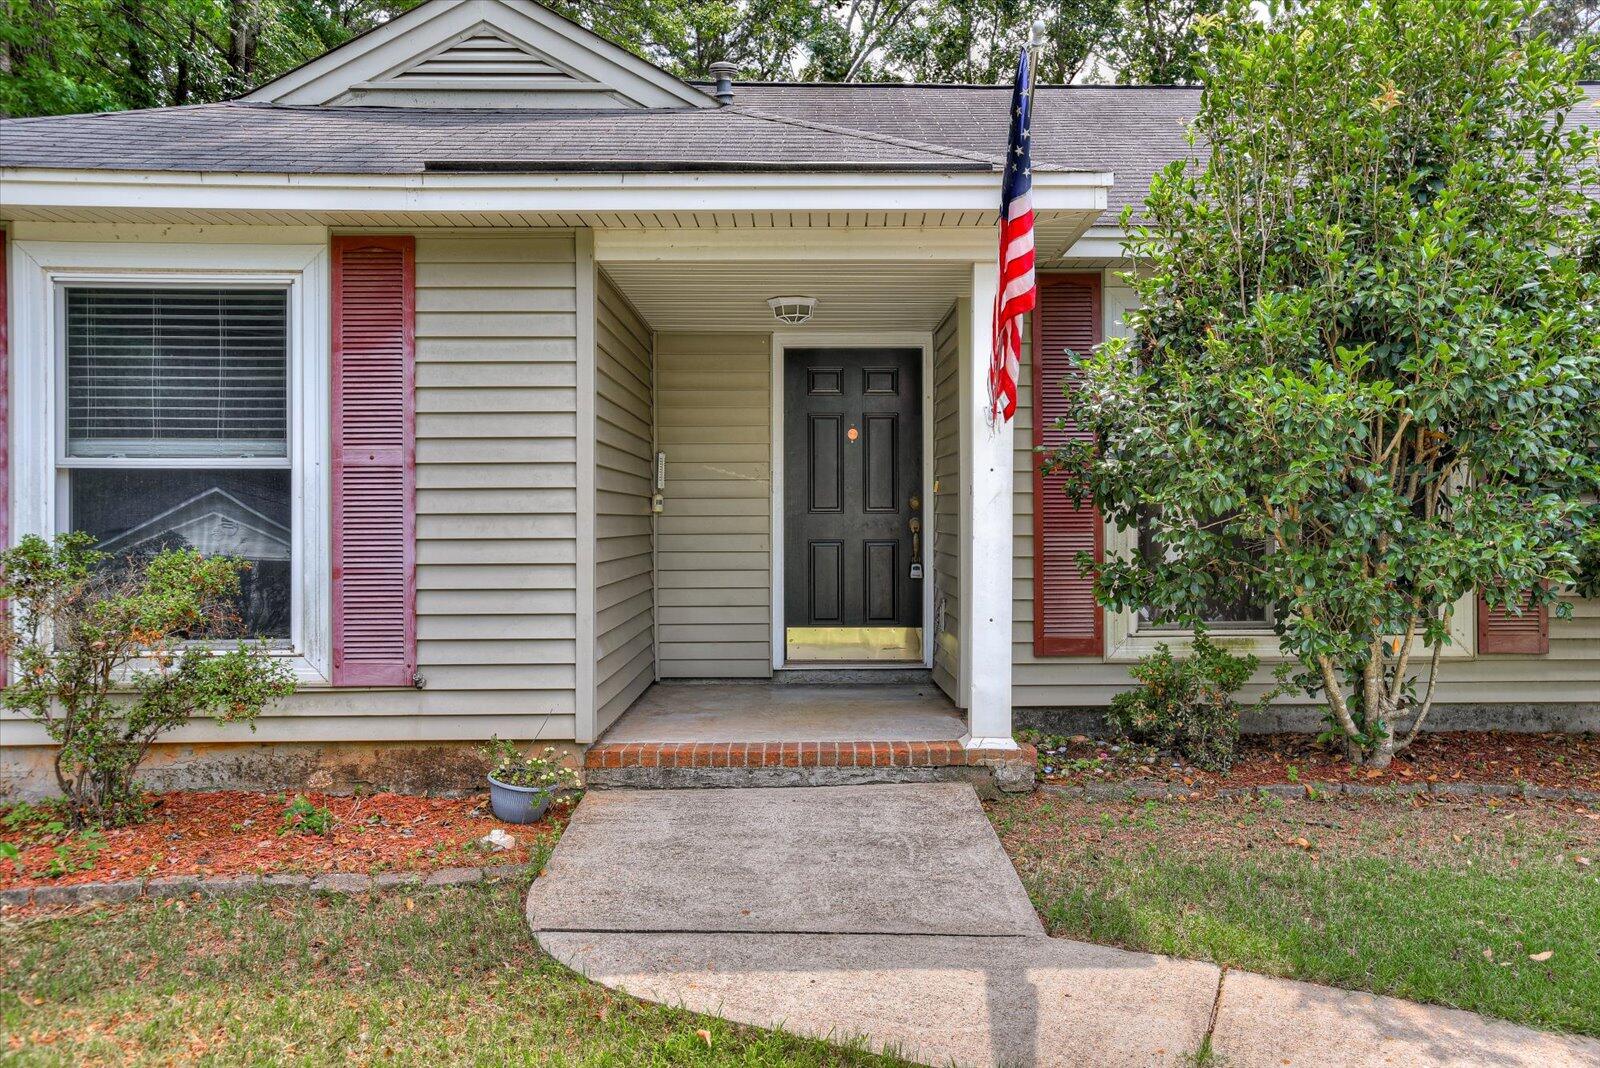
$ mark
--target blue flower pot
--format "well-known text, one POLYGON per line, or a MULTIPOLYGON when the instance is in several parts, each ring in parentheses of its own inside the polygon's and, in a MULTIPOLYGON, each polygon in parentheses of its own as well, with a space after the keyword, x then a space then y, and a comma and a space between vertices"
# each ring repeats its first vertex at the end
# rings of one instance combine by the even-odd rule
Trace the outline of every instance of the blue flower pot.
POLYGON ((492 811, 496 819, 509 824, 531 824, 540 819, 547 809, 554 795, 554 790, 547 787, 526 787, 500 782, 490 774, 489 779, 492 811))

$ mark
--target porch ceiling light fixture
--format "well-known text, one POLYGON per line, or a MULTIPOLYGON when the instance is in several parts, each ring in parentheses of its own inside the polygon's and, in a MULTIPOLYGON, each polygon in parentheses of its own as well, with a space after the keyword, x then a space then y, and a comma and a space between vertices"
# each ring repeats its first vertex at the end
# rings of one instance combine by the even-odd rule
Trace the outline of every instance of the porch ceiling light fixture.
POLYGON ((805 296, 776 296, 766 302, 777 320, 793 326, 803 324, 811 318, 816 304, 816 298, 805 296))

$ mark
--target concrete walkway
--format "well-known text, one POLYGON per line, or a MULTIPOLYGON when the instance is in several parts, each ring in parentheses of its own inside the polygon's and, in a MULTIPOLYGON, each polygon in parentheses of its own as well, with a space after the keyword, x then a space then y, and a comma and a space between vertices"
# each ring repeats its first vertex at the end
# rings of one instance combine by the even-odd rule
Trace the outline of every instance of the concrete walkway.
POLYGON ((1445 1009, 1220 969, 1213 965, 1048 938, 970 787, 962 783, 800 789, 589 792, 528 898, 528 920, 546 951, 589 978, 639 997, 814 1037, 852 1039, 929 1064, 1047 1066, 1175 1065, 1189 1063, 1209 1037, 1213 1053, 1230 1068, 1301 1066, 1600 1066, 1600 1042, 1564 1038, 1445 1009))

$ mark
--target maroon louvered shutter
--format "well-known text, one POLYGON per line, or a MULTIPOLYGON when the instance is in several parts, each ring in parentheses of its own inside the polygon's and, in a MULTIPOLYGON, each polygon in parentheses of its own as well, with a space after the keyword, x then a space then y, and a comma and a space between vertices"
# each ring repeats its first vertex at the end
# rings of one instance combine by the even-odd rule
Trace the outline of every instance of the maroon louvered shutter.
POLYGON ((414 546, 414 239, 409 236, 346 236, 333 240, 332 460, 333 620, 334 684, 344 686, 410 686, 416 673, 414 546))
MULTIPOLYGON (((1075 559, 1080 552, 1091 552, 1098 561, 1103 553, 1102 522, 1095 506, 1076 507, 1063 491, 1063 475, 1043 475, 1036 457, 1034 468, 1034 652, 1036 656, 1099 656, 1103 650, 1103 617, 1093 595, 1092 577, 1081 572, 1075 559)), ((1067 412, 1061 385, 1077 374, 1075 358, 1068 351, 1084 357, 1102 339, 1101 290, 1099 274, 1040 275, 1039 303, 1034 314, 1033 351, 1034 445, 1053 448, 1080 434, 1073 430, 1056 428, 1067 412)))
POLYGON ((1490 608, 1480 593, 1477 600, 1477 652, 1488 654, 1547 654, 1549 650, 1548 621, 1548 605, 1530 606, 1531 595, 1525 594, 1519 604, 1522 610, 1520 615, 1500 608, 1490 608))

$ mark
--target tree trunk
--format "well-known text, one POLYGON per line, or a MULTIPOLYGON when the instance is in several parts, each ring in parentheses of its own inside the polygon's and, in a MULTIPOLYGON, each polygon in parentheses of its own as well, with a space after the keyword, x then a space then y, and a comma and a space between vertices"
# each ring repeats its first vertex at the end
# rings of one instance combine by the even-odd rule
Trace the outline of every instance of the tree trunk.
POLYGON ((256 50, 256 28, 251 17, 255 7, 254 0, 230 0, 228 20, 228 35, 226 52, 224 58, 228 68, 227 80, 230 93, 241 93, 248 88, 253 75, 254 57, 256 50))
POLYGON ((1381 741, 1365 753, 1361 763, 1365 767, 1382 770, 1387 768, 1391 765, 1395 750, 1394 745, 1394 737, 1392 732, 1386 732, 1381 741))
POLYGON ((187 47, 177 58, 176 70, 172 94, 172 105, 182 106, 188 103, 190 92, 190 76, 191 72, 189 57, 193 53, 196 43, 196 29, 194 21, 190 19, 187 47))

